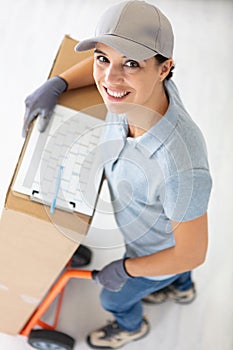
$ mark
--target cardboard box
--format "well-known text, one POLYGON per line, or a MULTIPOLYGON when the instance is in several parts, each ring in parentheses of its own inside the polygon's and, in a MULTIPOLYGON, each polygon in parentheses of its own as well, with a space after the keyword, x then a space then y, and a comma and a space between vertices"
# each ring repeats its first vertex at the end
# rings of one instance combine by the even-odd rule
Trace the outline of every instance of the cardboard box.
MULTIPOLYGON (((86 234, 91 222, 91 217, 77 213, 73 214, 57 210, 51 219, 45 207, 41 204, 31 201, 28 196, 14 193, 12 187, 23 157, 30 134, 26 140, 7 194, 4 208, 2 214, 0 226, 0 331, 14 335, 19 333, 56 279, 86 234), (68 230, 68 235, 64 234, 64 230, 68 230), (71 237, 74 232, 74 241, 71 237)), ((83 88, 64 93, 60 99, 59 104, 78 110, 84 110, 88 113, 104 120, 106 110, 103 107, 102 100, 95 86, 83 88)), ((78 43, 67 35, 62 42, 52 68, 50 76, 56 75, 92 54, 92 51, 81 53, 74 52, 74 46, 78 43)))

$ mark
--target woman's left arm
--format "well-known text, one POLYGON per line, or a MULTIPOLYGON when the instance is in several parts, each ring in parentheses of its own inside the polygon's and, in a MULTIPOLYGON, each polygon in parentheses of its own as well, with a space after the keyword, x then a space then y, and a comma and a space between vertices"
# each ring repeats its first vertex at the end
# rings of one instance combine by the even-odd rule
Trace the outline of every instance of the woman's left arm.
POLYGON ((172 222, 172 226, 175 239, 175 246, 153 254, 136 258, 127 259, 125 262, 125 266, 128 273, 132 276, 157 276, 162 275, 177 274, 182 272, 191 270, 204 262, 207 250, 208 242, 208 227, 207 212, 204 215, 192 220, 184 222, 172 222))

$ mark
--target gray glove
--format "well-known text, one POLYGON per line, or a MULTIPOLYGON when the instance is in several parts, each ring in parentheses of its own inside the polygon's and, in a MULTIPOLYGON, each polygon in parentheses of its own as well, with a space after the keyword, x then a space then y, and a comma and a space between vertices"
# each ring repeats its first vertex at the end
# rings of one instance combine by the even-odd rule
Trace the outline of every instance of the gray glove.
POLYGON ((98 271, 94 270, 92 273, 92 277, 97 283, 102 285, 105 288, 114 291, 119 291, 122 287, 126 281, 127 279, 132 278, 127 272, 125 266, 125 260, 127 259, 119 259, 121 260, 114 261, 111 263, 105 266, 102 270, 98 271))
POLYGON ((40 132, 45 131, 55 106, 57 104, 58 98, 61 94, 63 92, 68 88, 68 84, 62 77, 55 76, 47 81, 30 95, 25 99, 26 110, 24 119, 24 123, 22 133, 23 137, 25 137, 27 133, 30 124, 36 116, 39 116, 39 121, 38 128, 40 132))

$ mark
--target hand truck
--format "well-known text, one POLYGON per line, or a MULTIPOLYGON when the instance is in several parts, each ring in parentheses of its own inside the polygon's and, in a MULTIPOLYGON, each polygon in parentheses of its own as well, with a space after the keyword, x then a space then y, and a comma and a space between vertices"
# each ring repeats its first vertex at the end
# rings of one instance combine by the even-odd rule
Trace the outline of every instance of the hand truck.
POLYGON ((73 350, 75 343, 75 339, 68 335, 64 333, 55 330, 57 326, 60 312, 65 289, 67 284, 71 278, 77 278, 92 279, 92 271, 88 270, 81 270, 74 268, 76 263, 80 264, 80 255, 74 254, 70 261, 67 265, 64 271, 57 280, 52 287, 39 306, 35 311, 27 323, 19 334, 28 337, 28 343, 34 348, 40 350, 73 350), (49 325, 41 320, 40 319, 55 299, 58 295, 58 300, 57 302, 53 325, 49 325), (41 327, 43 329, 33 329, 36 325, 41 327))

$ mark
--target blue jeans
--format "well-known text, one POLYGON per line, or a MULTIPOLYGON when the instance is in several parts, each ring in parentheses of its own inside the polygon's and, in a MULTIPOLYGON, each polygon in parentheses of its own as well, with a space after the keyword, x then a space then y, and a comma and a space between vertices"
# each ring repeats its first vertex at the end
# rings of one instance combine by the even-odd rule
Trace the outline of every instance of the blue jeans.
POLYGON ((177 275, 165 280, 160 281, 156 281, 141 277, 132 278, 128 279, 120 291, 116 292, 105 289, 102 290, 100 298, 101 298, 101 303, 104 309, 112 313, 118 324, 120 328, 124 329, 128 331, 134 331, 140 328, 143 318, 142 298, 151 293, 162 289, 170 284, 174 285, 177 289, 181 290, 185 290, 189 289, 192 285, 191 272, 186 272, 177 275))

